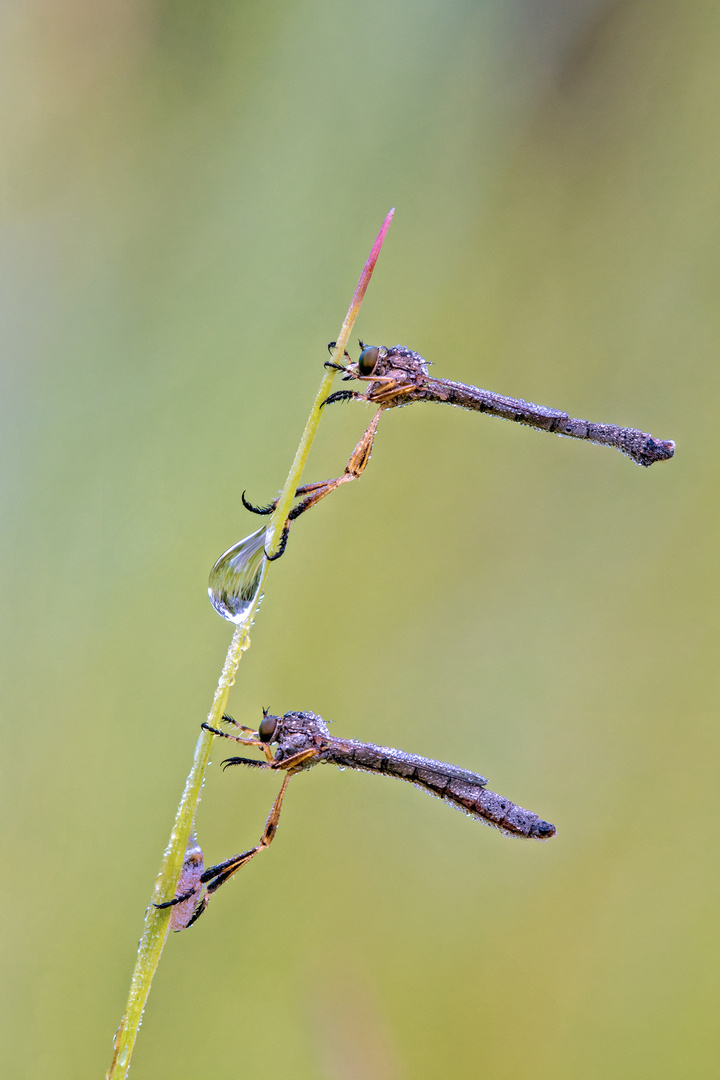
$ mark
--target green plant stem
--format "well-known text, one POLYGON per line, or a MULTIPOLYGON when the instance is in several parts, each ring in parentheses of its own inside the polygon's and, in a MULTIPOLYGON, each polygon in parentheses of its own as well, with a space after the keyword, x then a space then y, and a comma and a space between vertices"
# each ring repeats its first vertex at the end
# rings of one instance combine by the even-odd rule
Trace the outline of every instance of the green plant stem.
MULTIPOLYGON (((105 1080, 120 1080, 128 1075, 132 1054, 150 989, 169 931, 170 909, 159 910, 153 905, 167 900, 175 895, 189 836, 199 802, 203 780, 215 736, 203 728, 196 744, 192 767, 188 776, 149 905, 132 978, 126 1010, 114 1039, 114 1056, 105 1080)), ((326 369, 304 430, 296 455, 269 526, 266 549, 270 554, 276 548, 319 423, 322 403, 329 394, 336 371, 326 369)), ((261 578, 252 606, 242 625, 235 630, 217 686, 207 722, 216 729, 220 723, 242 654, 250 645, 249 631, 261 599, 270 562, 263 562, 261 578)), ((341 360, 394 212, 390 210, 385 220, 361 275, 338 339, 334 355, 341 360)))
MULTIPOLYGON (((325 374, 321 382, 292 465, 269 526, 266 550, 270 555, 277 551, 282 531, 298 486, 319 423, 322 405, 329 394, 336 371, 332 369, 325 369, 325 374)), ((333 358, 341 362, 384 240, 394 214, 394 208, 388 212, 364 267, 333 351, 333 358)))

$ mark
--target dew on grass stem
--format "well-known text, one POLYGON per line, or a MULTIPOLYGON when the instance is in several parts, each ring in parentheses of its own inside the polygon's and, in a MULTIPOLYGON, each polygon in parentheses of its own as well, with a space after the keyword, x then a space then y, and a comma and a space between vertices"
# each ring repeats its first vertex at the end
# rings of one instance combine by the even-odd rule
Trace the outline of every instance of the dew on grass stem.
POLYGON ((255 600, 260 587, 263 563, 265 559, 266 528, 263 527, 232 546, 217 560, 210 573, 208 588, 209 598, 215 609, 222 617, 238 625, 242 624, 248 616, 255 600))

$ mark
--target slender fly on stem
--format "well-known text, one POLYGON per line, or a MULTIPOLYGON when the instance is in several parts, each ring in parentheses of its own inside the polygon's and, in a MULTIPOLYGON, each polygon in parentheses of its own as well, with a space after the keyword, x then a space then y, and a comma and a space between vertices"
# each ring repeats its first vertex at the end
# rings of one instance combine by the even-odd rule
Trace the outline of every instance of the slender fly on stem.
MULTIPOLYGON (((342 476, 298 487, 295 495, 302 500, 291 511, 286 522, 279 550, 271 558, 279 558, 284 551, 290 523, 338 487, 361 476, 368 463, 381 413, 387 409, 406 405, 416 401, 439 402, 474 411, 486 413, 546 432, 616 448, 639 465, 647 467, 656 462, 670 459, 675 453, 675 442, 667 440, 658 440, 648 433, 635 429, 577 419, 564 412, 505 396, 470 385, 431 377, 428 370, 429 365, 419 354, 401 345, 390 347, 370 346, 360 341, 361 353, 356 363, 345 352, 346 365, 327 360, 326 366, 342 372, 344 381, 354 380, 368 383, 366 391, 341 390, 331 394, 323 405, 349 400, 356 400, 377 404, 379 408, 350 457, 342 476)), ((247 509, 258 514, 272 514, 278 501, 263 507, 255 506, 246 499, 243 492, 242 501, 247 509)), ((336 342, 331 342, 328 349, 332 352, 336 342)))
POLYGON ((409 782, 473 817, 509 836, 546 840, 555 835, 556 827, 534 813, 487 789, 487 779, 479 774, 442 762, 384 746, 333 737, 322 717, 310 712, 290 712, 281 717, 272 715, 264 709, 262 722, 256 732, 225 716, 224 720, 247 734, 236 735, 202 724, 204 728, 219 736, 263 751, 265 760, 232 756, 223 762, 223 767, 240 765, 282 772, 283 780, 258 844, 192 877, 190 890, 179 885, 175 899, 155 906, 162 908, 184 905, 199 896, 198 881, 205 889, 193 909, 181 920, 176 918, 172 927, 183 930, 193 924, 205 909, 213 893, 254 857, 269 846, 275 836, 286 788, 292 776, 322 763, 394 777, 409 782))

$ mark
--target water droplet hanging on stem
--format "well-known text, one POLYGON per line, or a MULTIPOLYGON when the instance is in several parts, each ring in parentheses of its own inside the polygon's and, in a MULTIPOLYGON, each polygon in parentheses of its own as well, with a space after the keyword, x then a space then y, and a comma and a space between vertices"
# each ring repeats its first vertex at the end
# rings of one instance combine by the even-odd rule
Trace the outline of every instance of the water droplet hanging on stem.
POLYGON ((242 624, 248 617, 259 590, 265 556, 266 528, 263 527, 240 541, 229 549, 217 560, 210 573, 208 589, 209 598, 215 609, 222 617, 238 625, 242 624))

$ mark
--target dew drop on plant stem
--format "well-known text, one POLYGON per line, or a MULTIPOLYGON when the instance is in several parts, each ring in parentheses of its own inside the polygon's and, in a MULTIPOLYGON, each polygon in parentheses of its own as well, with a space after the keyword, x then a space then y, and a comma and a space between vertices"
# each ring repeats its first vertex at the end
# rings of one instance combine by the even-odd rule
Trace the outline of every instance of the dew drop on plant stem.
POLYGON ((229 549, 217 560, 210 573, 208 589, 209 598, 215 609, 222 617, 240 626, 248 616, 260 586, 262 568, 265 557, 264 552, 266 529, 263 527, 237 543, 229 549))

